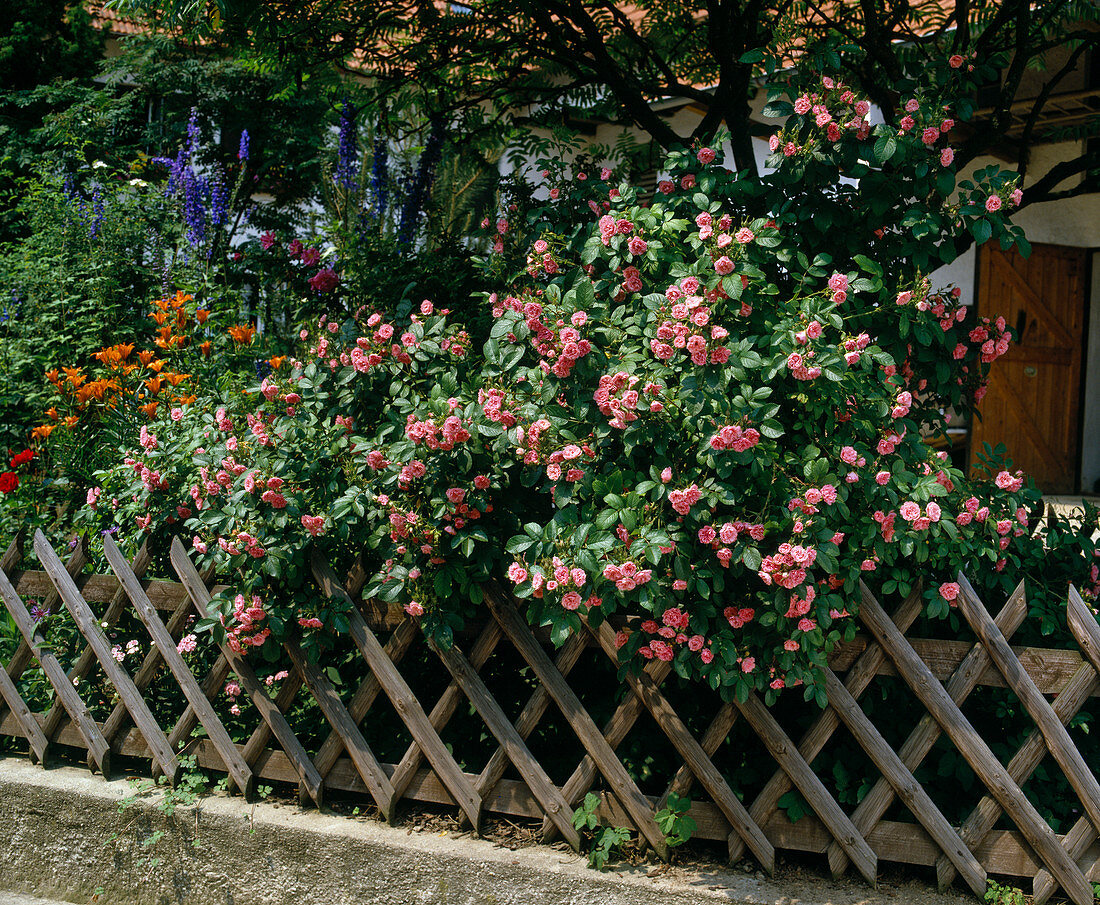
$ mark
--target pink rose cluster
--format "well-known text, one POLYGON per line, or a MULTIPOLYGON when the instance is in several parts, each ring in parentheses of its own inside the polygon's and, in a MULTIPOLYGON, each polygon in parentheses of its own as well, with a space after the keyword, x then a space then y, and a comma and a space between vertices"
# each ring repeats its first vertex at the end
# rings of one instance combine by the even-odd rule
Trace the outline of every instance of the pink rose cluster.
POLYGON ((758 445, 761 438, 759 431, 752 427, 744 428, 740 425, 725 425, 719 429, 709 442, 710 447, 717 451, 731 450, 735 452, 744 452, 758 445))
POLYGON ((488 389, 478 388, 478 403, 482 408, 483 413, 489 421, 501 424, 504 428, 510 428, 516 425, 517 419, 514 413, 504 407, 507 400, 503 390, 492 388, 488 389))
POLYGON ((266 554, 266 550, 258 539, 248 531, 238 530, 228 537, 220 536, 217 541, 219 547, 229 556, 234 556, 245 554, 261 560, 266 554))
MULTIPOLYGON (((390 526, 390 537, 396 546, 396 551, 401 557, 411 552, 428 557, 432 564, 440 564, 444 561, 438 554, 436 547, 439 539, 439 532, 425 520, 414 510, 403 510, 384 496, 377 501, 388 510, 388 519, 390 526)), ((388 561, 386 566, 391 568, 394 562, 388 561)), ((415 579, 410 573, 410 578, 415 579)))
POLYGON ((788 371, 795 379, 803 381, 812 381, 821 375, 822 369, 818 366, 810 363, 815 356, 814 350, 809 350, 804 353, 798 352, 793 352, 789 354, 786 362, 788 371))
POLYGON ((788 511, 800 511, 803 515, 811 516, 817 513, 821 505, 832 505, 838 500, 838 493, 836 487, 831 484, 826 484, 821 487, 808 487, 799 495, 794 496, 788 503, 788 511))
POLYGON ((228 646, 236 653, 247 653, 249 648, 262 646, 271 634, 270 628, 263 625, 267 615, 260 597, 256 595, 247 598, 241 593, 235 597, 231 624, 227 625, 224 616, 220 620, 226 629, 228 646))
POLYGON ((615 236, 628 236, 634 233, 634 225, 632 221, 624 218, 617 219, 609 214, 605 214, 598 220, 598 226, 603 246, 610 246, 615 236))
POLYGON ((814 548, 801 545, 795 545, 785 542, 779 546, 776 553, 763 558, 758 574, 765 585, 777 585, 792 590, 806 582, 807 570, 816 562, 817 552, 814 548))
POLYGON ((581 466, 585 464, 585 460, 594 458, 595 452, 587 443, 582 445, 571 443, 561 449, 553 451, 547 459, 546 471, 548 479, 555 482, 563 479, 569 482, 576 482, 581 480, 585 473, 581 466))
POLYGON ((1014 475, 1003 470, 994 477, 994 482, 997 487, 1003 490, 1013 493, 1020 491, 1023 485, 1023 473, 1019 471, 1014 475))
POLYGON ((970 330, 968 337, 971 342, 978 345, 981 363, 991 363, 1007 352, 1011 341, 1011 336, 1007 330, 1007 325, 1003 317, 999 317, 991 322, 989 318, 982 318, 976 326, 970 330))
POLYGON ((934 523, 939 522, 942 516, 941 507, 934 501, 927 502, 922 513, 920 505, 914 501, 910 500, 903 503, 898 510, 901 517, 911 525, 912 529, 917 531, 926 530, 934 523))
POLYGON ((688 515, 692 507, 701 499, 702 493, 697 484, 693 483, 689 486, 681 489, 673 489, 669 494, 669 501, 673 508, 679 515, 684 516, 688 515))
MULTIPOLYGON (((644 620, 640 627, 641 632, 654 637, 647 643, 640 646, 638 653, 645 659, 656 659, 667 662, 671 661, 679 650, 685 649, 698 655, 703 664, 712 663, 714 656, 713 652, 704 636, 700 634, 689 634, 690 615, 679 608, 668 608, 663 612, 660 624, 654 619, 644 620)), ((621 633, 623 637, 615 640, 621 648, 626 642, 626 633, 621 633)))
POLYGON ((652 578, 652 570, 645 568, 640 568, 634 561, 628 561, 621 563, 608 563, 603 570, 603 576, 614 583, 617 589, 622 592, 627 592, 648 583, 652 578))
POLYGON ((665 294, 666 300, 658 315, 663 318, 650 342, 651 351, 660 361, 669 362, 675 355, 677 350, 686 351, 693 365, 724 364, 729 360, 730 350, 723 344, 730 334, 724 327, 711 324, 711 310, 704 302, 704 298, 694 294, 700 288, 697 278, 688 277, 678 285, 670 286, 665 294))
POLYGON ((602 414, 608 418, 610 426, 619 429, 625 429, 628 424, 637 420, 639 411, 661 412, 664 404, 658 398, 663 386, 651 382, 644 385, 640 393, 636 387, 639 382, 639 377, 620 371, 614 374, 601 376, 593 398, 602 414))
POLYGON ((819 90, 800 95, 794 102, 794 110, 797 115, 812 118, 814 125, 825 132, 825 140, 831 143, 839 142, 846 133, 854 134, 857 140, 863 141, 869 136, 871 127, 867 116, 870 110, 869 102, 856 96, 845 84, 823 76, 819 90))
POLYGON ((563 609, 571 611, 579 609, 582 604, 590 608, 600 606, 603 600, 590 591, 586 600, 582 593, 590 582, 589 577, 584 568, 574 565, 570 567, 556 555, 546 567, 536 567, 530 570, 521 562, 512 562, 507 571, 507 576, 517 587, 529 581, 535 597, 544 600, 548 594, 556 596, 563 609))
MULTIPOLYGON (((545 310, 542 303, 532 298, 522 300, 508 295, 502 302, 498 300, 493 307, 494 318, 502 318, 508 310, 521 314, 531 335, 532 346, 542 359, 539 364, 542 371, 562 379, 569 376, 577 362, 591 352, 592 348, 590 341, 582 335, 581 331, 588 321, 588 312, 576 311, 569 314, 567 322, 565 313, 556 316, 545 310)), ((507 333, 508 342, 516 342, 517 338, 514 333, 507 333)))
POLYGON ((718 559, 724 568, 729 568, 732 558, 731 545, 737 542, 739 536, 746 535, 758 542, 764 539, 765 533, 764 525, 738 520, 724 523, 720 526, 712 525, 704 525, 697 530, 697 538, 699 543, 714 550, 718 559))
POLYGON ((540 238, 534 242, 531 251, 527 257, 527 274, 533 278, 544 276, 548 278, 559 272, 560 266, 547 241, 540 238))
POLYGON ((465 443, 471 439, 471 433, 463 423, 461 417, 453 413, 458 406, 458 399, 449 400, 452 414, 443 417, 439 424, 432 420, 421 420, 414 412, 407 415, 405 435, 418 446, 422 444, 429 450, 451 451, 458 445, 465 443))

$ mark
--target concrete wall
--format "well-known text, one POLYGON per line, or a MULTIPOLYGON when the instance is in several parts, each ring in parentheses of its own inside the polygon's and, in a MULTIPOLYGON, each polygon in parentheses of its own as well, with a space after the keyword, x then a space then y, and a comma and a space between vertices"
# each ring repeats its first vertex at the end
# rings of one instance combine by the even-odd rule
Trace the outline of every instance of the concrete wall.
POLYGON ((270 801, 248 805, 240 797, 210 796, 165 817, 157 797, 119 806, 133 792, 126 780, 107 781, 71 766, 43 770, 15 756, 0 758, 0 820, 6 840, 0 848, 0 904, 9 905, 20 893, 101 905, 794 905, 971 905, 974 900, 958 891, 941 894, 915 878, 904 886, 884 879, 875 891, 858 880, 833 882, 799 870, 770 880, 753 868, 739 870, 703 861, 691 867, 655 867, 656 863, 622 864, 606 872, 595 871, 564 845, 532 845, 515 849, 463 833, 385 825, 379 819, 343 817, 270 801))

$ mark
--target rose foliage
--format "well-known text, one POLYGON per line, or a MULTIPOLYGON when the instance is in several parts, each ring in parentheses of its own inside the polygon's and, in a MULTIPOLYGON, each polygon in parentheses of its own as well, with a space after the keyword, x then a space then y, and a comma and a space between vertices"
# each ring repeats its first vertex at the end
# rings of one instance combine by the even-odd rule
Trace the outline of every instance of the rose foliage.
MULTIPOLYGON (((1011 340, 1002 320, 979 322, 954 289, 932 286, 925 274, 955 256, 965 234, 1008 247, 1023 238, 1006 219, 1017 187, 1014 176, 990 169, 957 186, 946 137, 952 125, 943 89, 913 98, 905 127, 871 126, 867 102, 829 79, 776 90, 770 111, 786 119, 772 142, 768 176, 750 180, 722 168, 713 145, 675 151, 651 200, 600 166, 546 164, 546 199, 504 208, 494 230, 499 291, 485 299, 495 321, 481 358, 463 331, 430 302, 399 323, 385 299, 370 300, 353 319, 322 319, 302 329, 300 358, 235 399, 208 398, 148 423, 124 458, 89 491, 88 519, 183 533, 198 560, 234 585, 215 624, 235 646, 277 658, 276 639, 301 631, 319 656, 347 626, 338 601, 319 599, 309 576, 313 548, 342 568, 361 556, 375 575, 367 594, 403 606, 443 641, 493 593, 512 592, 559 644, 587 620, 614 619, 623 657, 670 659, 678 672, 737 696, 800 684, 823 700, 815 670, 835 642, 852 631, 860 578, 885 595, 907 592, 920 578, 930 616, 949 616, 960 568, 984 588, 1004 591, 1039 560, 1026 522, 1037 497, 1021 476, 995 466, 986 480, 970 480, 928 441, 980 401, 991 364, 1011 340)), ((1092 564, 1079 556, 1080 580, 1092 564)))

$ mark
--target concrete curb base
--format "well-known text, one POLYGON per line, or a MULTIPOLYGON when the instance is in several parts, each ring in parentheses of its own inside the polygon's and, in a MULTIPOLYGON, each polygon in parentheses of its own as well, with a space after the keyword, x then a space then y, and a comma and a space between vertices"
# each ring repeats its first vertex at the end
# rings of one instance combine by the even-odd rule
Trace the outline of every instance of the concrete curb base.
POLYGON ((266 802, 248 805, 239 798, 212 796, 167 818, 156 806, 157 798, 142 799, 120 812, 119 803, 133 793, 126 780, 107 781, 76 768, 42 769, 18 758, 0 759, 0 828, 8 839, 0 848, 0 905, 21 900, 16 894, 103 905, 512 905, 820 905, 971 905, 976 900, 960 895, 940 895, 922 885, 873 890, 864 885, 807 880, 761 880, 737 871, 673 869, 649 879, 641 868, 601 873, 589 869, 583 858, 542 846, 511 851, 479 838, 440 836, 266 802))

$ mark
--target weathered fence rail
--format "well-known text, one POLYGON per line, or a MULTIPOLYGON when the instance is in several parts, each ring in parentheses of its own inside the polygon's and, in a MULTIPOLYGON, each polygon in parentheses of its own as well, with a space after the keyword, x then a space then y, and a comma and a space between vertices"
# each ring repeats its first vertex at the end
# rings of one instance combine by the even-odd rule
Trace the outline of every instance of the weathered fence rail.
POLYGON ((1064 727, 1100 689, 1100 625, 1074 589, 1069 590, 1068 621, 1080 651, 1009 646, 1028 612, 1022 584, 993 618, 962 575, 959 609, 979 639, 976 644, 905 637, 923 606, 914 591, 890 618, 865 586, 858 615, 867 634, 834 650, 825 678, 829 702, 795 742, 760 697, 722 703, 703 733, 693 733, 662 688, 671 666, 656 659, 626 680, 629 692, 600 727, 568 679, 585 657, 618 661, 611 627, 590 627, 554 652, 532 631, 503 590, 488 589, 489 621, 445 650, 423 637, 415 617, 360 600, 366 573, 357 567, 343 583, 320 557, 312 562, 315 585, 324 596, 345 595, 353 602, 349 637, 368 668, 356 690, 342 694, 293 639, 284 646, 293 668, 272 699, 247 658, 225 646, 205 675, 195 675, 175 647, 192 616, 205 616, 213 592, 176 540, 170 558, 180 581, 142 580, 151 560, 144 547, 130 564, 108 536, 104 544, 112 575, 83 575, 88 554, 78 545, 64 564, 40 533, 33 548, 45 571, 18 571, 23 552, 16 541, 0 559, 0 597, 23 639, 0 675, 0 734, 25 738, 31 758, 44 763, 53 744, 84 749, 91 767, 109 774, 113 755, 147 758, 154 773, 175 781, 184 745, 203 767, 222 772, 248 798, 260 780, 298 784, 301 802, 322 805, 326 789, 367 795, 389 821, 403 799, 450 806, 475 829, 485 812, 541 820, 543 837, 580 845, 570 815, 585 793, 599 785, 603 822, 634 827, 659 856, 667 856, 667 843, 653 816, 670 795, 700 788, 690 810, 701 838, 726 841, 732 860, 749 854, 771 872, 777 848, 823 854, 836 877, 852 867, 874 884, 880 860, 934 867, 941 887, 959 878, 981 896, 988 874, 1033 878, 1036 905, 1059 889, 1077 905, 1092 905, 1091 881, 1100 881, 1100 784, 1064 727), (981 685, 1011 689, 1035 725, 1007 765, 1000 762, 960 708, 981 685), (943 735, 982 783, 971 814, 955 827, 913 776, 943 735), (810 766, 844 727, 881 776, 853 810, 846 812, 810 766), (645 795, 616 751, 646 712, 682 761, 660 796, 645 795), (775 761, 775 772, 752 801, 742 802, 728 782, 719 749, 741 720, 775 761), (901 745, 891 746, 859 702, 878 677, 896 677, 919 700, 925 711, 901 745), (1021 790, 1048 754, 1065 776, 1080 804, 1081 817, 1067 834, 1056 835, 1021 790), (505 643, 538 680, 515 719, 510 719, 482 676, 487 661, 505 643), (560 787, 527 744, 549 712, 563 719, 585 755, 560 787), (479 774, 467 773, 440 736, 459 708, 469 703, 497 746, 479 774), (33 598, 46 610, 64 605, 80 633, 84 650, 66 669, 47 645, 24 601, 33 598), (409 734, 409 746, 398 763, 380 763, 361 730, 374 704, 386 698, 409 734), (235 744, 217 712, 215 698, 232 674, 260 718, 246 742, 235 744), (416 643, 426 644, 451 678, 429 701, 420 701, 399 668, 416 643), (129 612, 151 637, 150 650, 133 673, 115 660, 106 634, 129 612), (313 699, 330 728, 326 738, 306 745, 286 717, 303 694, 313 699), (160 726, 146 700, 155 680, 172 683, 188 703, 173 725, 160 726), (81 681, 100 669, 118 698, 108 716, 97 722, 81 694, 81 681), (34 713, 20 694, 20 679, 35 664, 53 689, 49 708, 34 713), (779 803, 794 788, 813 812, 792 824, 779 803), (899 801, 914 821, 886 819, 899 801))

